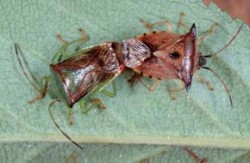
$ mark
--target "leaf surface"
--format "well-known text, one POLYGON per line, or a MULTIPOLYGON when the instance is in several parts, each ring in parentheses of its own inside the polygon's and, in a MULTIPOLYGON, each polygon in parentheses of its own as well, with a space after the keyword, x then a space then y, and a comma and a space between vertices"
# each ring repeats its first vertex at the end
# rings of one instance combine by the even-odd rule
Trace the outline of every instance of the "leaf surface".
MULTIPOLYGON (((227 85, 233 98, 234 108, 231 109, 228 97, 222 85, 216 77, 202 69, 198 73, 212 82, 215 87, 215 91, 209 91, 207 86, 194 79, 191 91, 187 94, 183 91, 177 93, 176 101, 171 100, 167 88, 181 86, 178 81, 164 81, 154 92, 149 92, 145 87, 138 83, 132 89, 127 82, 128 72, 116 78, 117 96, 112 99, 103 95, 98 95, 103 101, 108 109, 103 111, 96 109, 91 110, 87 115, 81 114, 78 106, 74 107, 74 125, 69 127, 67 119, 67 108, 62 102, 53 106, 53 114, 63 130, 71 136, 74 140, 83 144, 85 151, 81 152, 71 144, 65 144, 66 140, 64 136, 59 133, 49 117, 47 107, 50 101, 48 97, 31 105, 26 102, 38 94, 28 83, 25 79, 17 62, 13 45, 16 41, 22 49, 29 66, 30 71, 38 78, 49 74, 49 66, 50 60, 62 44, 56 39, 55 35, 60 34, 67 40, 79 39, 78 28, 84 28, 90 36, 90 41, 86 43, 86 47, 99 44, 107 41, 119 41, 130 38, 147 31, 138 20, 142 18, 149 22, 155 22, 165 19, 171 20, 174 33, 181 12, 185 12, 184 23, 189 27, 195 22, 199 36, 211 27, 215 22, 219 23, 215 33, 206 38, 199 46, 199 50, 204 54, 213 54, 227 43, 235 33, 241 24, 241 20, 233 20, 214 5, 207 7, 199 0, 185 1, 167 1, 155 0, 135 1, 131 0, 125 1, 110 0, 106 2, 99 0, 95 1, 85 0, 70 1, 64 0, 51 1, 47 0, 40 1, 24 0, 19 1, 12 0, 1 2, 0 9, 1 20, 0 29, 0 77, 1 81, 0 90, 0 124, 1 157, 3 163, 17 158, 24 162, 38 160, 42 162, 53 152, 52 161, 64 160, 73 153, 73 157, 78 162, 96 161, 113 162, 136 162, 144 159, 157 160, 186 160, 188 156, 181 148, 165 146, 170 145, 196 146, 204 147, 202 155, 215 160, 230 161, 249 160, 250 139, 250 77, 249 73, 250 65, 249 49, 250 35, 249 27, 245 25, 236 39, 228 48, 212 59, 208 61, 208 66, 217 72, 227 85), (117 145, 99 144, 95 143, 118 143, 117 145), (236 149, 221 150, 216 148, 236 148, 236 149), (83 143, 94 143, 87 145, 83 143), (25 154, 25 158, 21 157, 25 154)), ((160 31, 166 26, 159 26, 160 31)), ((190 162, 193 158, 189 157, 190 162)), ((181 29, 179 32, 184 33, 181 29)))

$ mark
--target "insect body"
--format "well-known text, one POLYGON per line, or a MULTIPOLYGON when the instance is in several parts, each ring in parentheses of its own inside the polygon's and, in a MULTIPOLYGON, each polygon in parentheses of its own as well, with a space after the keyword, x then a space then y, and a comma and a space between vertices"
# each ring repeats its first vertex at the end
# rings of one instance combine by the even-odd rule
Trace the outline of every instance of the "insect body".
POLYGON ((146 76, 151 77, 158 79, 179 79, 183 81, 187 90, 191 87, 192 77, 195 72, 200 66, 198 62, 199 60, 199 55, 196 50, 196 43, 195 45, 196 37, 195 25, 193 24, 190 30, 187 34, 183 35, 174 34, 169 32, 161 31, 143 35, 136 38, 145 44, 149 48, 151 53, 150 57, 141 64, 139 66, 133 67, 134 71, 141 73, 146 76))
MULTIPOLYGON (((206 62, 206 58, 212 57, 212 55, 204 55, 198 51, 196 40, 196 28, 194 23, 190 29, 187 33, 182 35, 169 32, 161 31, 155 31, 151 33, 138 36, 136 38, 128 40, 128 42, 137 40, 137 41, 142 43, 144 46, 148 47, 150 55, 146 60, 142 62, 137 66, 131 67, 134 71, 151 78, 155 78, 159 80, 164 79, 180 79, 184 84, 187 91, 191 88, 192 78, 196 71, 202 68, 210 71, 220 80, 224 87, 229 97, 230 103, 233 108, 232 99, 228 89, 225 83, 219 76, 215 71, 208 67, 205 67, 206 62)), ((232 41, 236 38, 243 26, 243 23, 236 33, 228 43, 215 54, 216 55, 230 45, 232 41)))
MULTIPOLYGON (((71 107, 77 102, 84 97, 90 96, 99 91, 109 83, 127 67, 145 76, 152 77, 158 79, 178 79, 182 80, 187 91, 190 89, 194 73, 201 68, 208 69, 218 77, 228 92, 228 90, 225 84, 214 71, 209 68, 204 66, 206 63, 206 57, 212 57, 209 55, 203 56, 201 52, 198 52, 196 42, 196 31, 195 24, 193 24, 188 32, 182 35, 163 31, 155 31, 151 33, 138 36, 134 38, 124 40, 120 42, 108 42, 92 47, 81 49, 72 54, 72 56, 67 54, 68 47, 77 42, 80 42, 80 40, 70 42, 64 45, 53 59, 51 66, 50 64, 51 75, 46 78, 46 84, 40 88, 40 95, 32 101, 32 102, 43 97, 48 91, 52 98, 61 101, 65 101, 68 106, 71 107), (55 59, 63 60, 57 63, 55 59), (65 53, 68 55, 65 57, 65 53)), ((31 80, 27 75, 28 73, 24 70, 22 62, 18 54, 18 47, 15 45, 18 60, 25 75, 34 87, 34 84, 32 80, 33 76, 31 73, 31 80)), ((242 25, 235 35, 219 52, 228 46, 233 40, 242 28, 242 25)), ((231 97, 229 94, 230 100, 231 102, 231 97)), ((40 86, 35 86, 36 88, 40 86)))
POLYGON ((51 74, 52 78, 51 89, 56 97, 62 99, 66 102, 69 107, 71 107, 84 96, 93 94, 97 92, 123 71, 124 67, 122 63, 118 59, 118 55, 121 53, 116 53, 114 48, 115 42, 108 42, 103 44, 90 48, 85 49, 80 53, 78 55, 58 63, 50 65, 51 74))
MULTIPOLYGON (((54 99, 58 101, 63 101, 71 108, 80 100, 84 98, 85 99, 100 91, 127 67, 140 74, 158 79, 180 79, 185 85, 187 91, 190 89, 194 73, 201 68, 209 70, 222 82, 229 96, 231 104, 232 105, 231 97, 225 84, 213 70, 204 66, 206 63, 206 57, 211 57, 210 55, 204 56, 197 50, 196 39, 196 31, 195 24, 193 24, 188 32, 182 35, 169 32, 159 31, 138 36, 134 38, 124 40, 120 42, 108 42, 95 46, 77 50, 71 55, 69 55, 68 48, 72 45, 83 42, 84 38, 70 42, 69 43, 62 40, 64 44, 52 60, 50 65, 51 75, 44 77, 44 84, 40 85, 37 81, 34 75, 25 70, 24 66, 26 63, 22 57, 20 48, 15 44, 16 55, 21 68, 24 75, 33 87, 40 92, 37 97, 30 101, 32 103, 39 99, 43 98, 47 93, 54 99)), ((72 140, 67 134, 63 132, 52 117, 53 121, 62 134, 68 138, 74 144, 81 148, 77 143, 72 140)), ((219 52, 226 48, 233 40, 237 36, 243 25, 242 25, 234 36, 219 52)), ((50 108, 51 104, 49 106, 50 115, 52 116, 50 108)))

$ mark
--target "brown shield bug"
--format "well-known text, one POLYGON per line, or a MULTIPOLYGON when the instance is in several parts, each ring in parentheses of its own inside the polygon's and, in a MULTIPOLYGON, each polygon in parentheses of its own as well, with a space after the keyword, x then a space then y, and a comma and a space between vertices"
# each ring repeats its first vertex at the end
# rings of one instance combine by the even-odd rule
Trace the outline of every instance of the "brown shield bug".
MULTIPOLYGON (((223 85, 228 95, 230 102, 232 108, 233 106, 232 99, 228 89, 225 83, 214 70, 206 66, 206 58, 216 55, 229 46, 239 33, 243 26, 243 24, 241 25, 236 33, 228 42, 225 46, 221 48, 218 52, 213 55, 204 55, 198 51, 197 45, 196 30, 195 24, 193 24, 187 33, 182 35, 170 32, 162 31, 155 31, 141 35, 131 39, 122 41, 130 45, 131 49, 138 45, 133 42, 139 42, 149 49, 148 51, 151 55, 147 59, 136 66, 125 66, 132 68, 136 72, 143 76, 156 79, 158 82, 151 87, 148 87, 149 90, 153 90, 159 84, 159 80, 164 79, 178 79, 183 82, 187 92, 190 88, 192 83, 192 79, 196 71, 202 68, 208 70, 214 74, 220 81, 223 85)), ((170 93, 181 90, 182 89, 170 89, 170 93)), ((210 33, 213 33, 214 29, 214 25, 210 29, 210 33)), ((134 54, 132 50, 130 56, 138 55, 134 54)), ((203 40, 208 34, 201 37, 203 40)), ((133 82, 133 77, 128 82, 133 82)), ((207 84, 210 82, 204 79, 207 84)), ((201 77, 200 80, 204 80, 201 77)), ((155 25, 156 23, 152 23, 155 25)))

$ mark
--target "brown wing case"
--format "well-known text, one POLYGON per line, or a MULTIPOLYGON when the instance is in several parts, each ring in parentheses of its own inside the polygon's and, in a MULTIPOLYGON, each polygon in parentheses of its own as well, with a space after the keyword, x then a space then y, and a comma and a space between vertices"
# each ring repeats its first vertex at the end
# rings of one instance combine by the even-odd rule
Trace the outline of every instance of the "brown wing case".
POLYGON ((63 99, 68 102, 67 103, 70 108, 79 100, 86 95, 101 83, 111 79, 122 71, 119 61, 118 61, 111 42, 110 42, 94 47, 93 47, 85 52, 74 57, 53 65, 50 65, 51 71, 53 75, 54 79, 52 85, 60 85, 60 87, 56 86, 54 88, 58 88, 57 91, 60 91, 63 99))

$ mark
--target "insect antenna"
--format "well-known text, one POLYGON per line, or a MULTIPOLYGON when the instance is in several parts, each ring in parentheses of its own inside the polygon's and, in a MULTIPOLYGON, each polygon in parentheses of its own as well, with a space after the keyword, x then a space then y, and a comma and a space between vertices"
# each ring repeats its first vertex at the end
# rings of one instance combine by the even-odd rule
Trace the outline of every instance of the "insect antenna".
POLYGON ((25 66, 27 70, 28 68, 28 64, 27 62, 22 55, 22 52, 20 48, 17 43, 14 43, 15 53, 19 64, 22 72, 24 76, 33 87, 38 91, 40 91, 38 80, 29 72, 25 70, 25 66))
POLYGON ((84 149, 78 144, 78 143, 71 139, 71 137, 63 131, 55 120, 51 110, 51 106, 56 102, 56 100, 52 100, 54 101, 51 101, 48 107, 48 110, 51 118, 53 122, 59 131, 72 143, 82 150, 84 149))
MULTIPOLYGON (((206 58, 210 58, 215 56, 217 55, 229 46, 236 38, 242 29, 244 24, 245 23, 242 23, 235 34, 233 36, 224 46, 215 53, 213 55, 209 54, 211 55, 203 55, 202 57, 206 58)), ((231 95, 230 94, 229 90, 226 85, 225 83, 214 70, 208 67, 202 66, 202 68, 207 70, 213 73, 213 75, 215 75, 220 81, 223 85, 226 91, 230 101, 231 106, 233 109, 233 104, 231 95)))
POLYGON ((225 83, 216 72, 212 69, 208 67, 203 66, 202 68, 207 70, 213 73, 213 75, 215 75, 220 81, 223 85, 225 90, 226 90, 228 96, 230 101, 231 107, 232 108, 233 108, 233 104, 231 95, 230 94, 229 90, 226 84, 225 83))
POLYGON ((239 27, 237 31, 234 35, 227 43, 228 44, 226 44, 214 54, 212 55, 204 55, 203 57, 207 58, 211 58, 210 57, 218 55, 218 53, 219 53, 225 49, 233 42, 240 32, 243 27, 244 23, 242 23, 240 27, 239 27))

